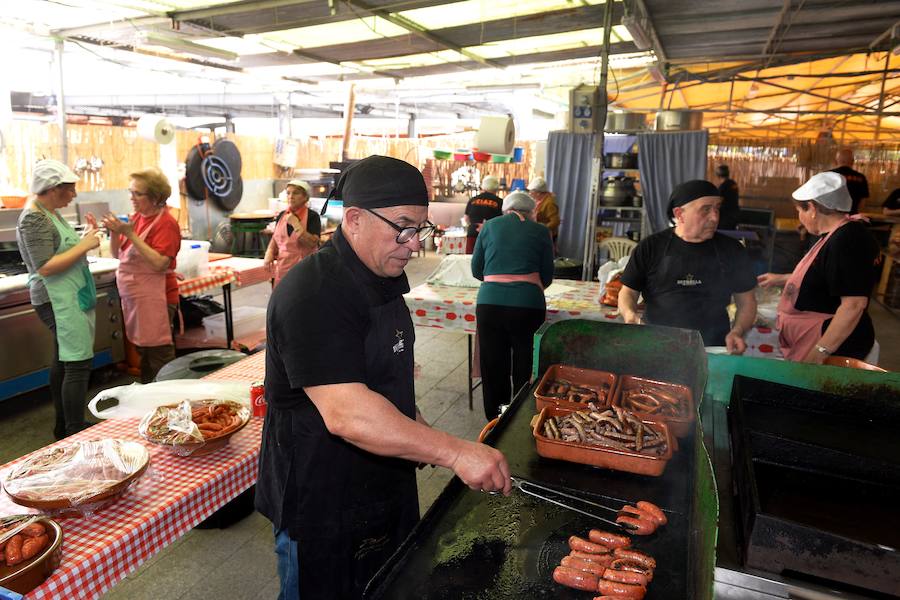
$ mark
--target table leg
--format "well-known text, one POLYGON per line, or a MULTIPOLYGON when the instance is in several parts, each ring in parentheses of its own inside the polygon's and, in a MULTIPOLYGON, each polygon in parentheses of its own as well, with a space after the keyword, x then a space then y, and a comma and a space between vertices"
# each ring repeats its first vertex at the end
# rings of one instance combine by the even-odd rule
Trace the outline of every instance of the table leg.
POLYGON ((225 309, 226 341, 226 349, 231 349, 233 338, 233 318, 231 292, 231 284, 229 282, 223 286, 223 301, 225 309))
POLYGON ((482 382, 481 378, 479 378, 478 382, 473 385, 472 383, 473 377, 472 373, 473 373, 472 365, 473 361, 473 343, 472 341, 474 336, 470 335, 467 335, 467 346, 468 354, 467 367, 468 377, 467 381, 468 399, 469 410, 473 411, 473 392, 480 386, 482 382))

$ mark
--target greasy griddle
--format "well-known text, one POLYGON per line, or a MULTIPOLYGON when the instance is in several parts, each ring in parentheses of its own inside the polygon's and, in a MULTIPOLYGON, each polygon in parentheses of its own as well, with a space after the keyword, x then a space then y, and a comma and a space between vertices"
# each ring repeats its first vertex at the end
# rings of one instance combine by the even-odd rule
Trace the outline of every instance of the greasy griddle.
MULTIPOLYGON (((614 531, 611 527, 515 491, 507 498, 471 491, 454 477, 404 544, 369 584, 365 598, 418 599, 501 599, 520 600, 527 598, 589 599, 600 594, 568 589, 553 582, 551 572, 568 551, 567 540, 573 534, 585 537, 592 527, 614 531)), ((690 520, 693 483, 693 435, 679 441, 680 447, 661 478, 648 477, 538 457, 529 423, 536 410, 531 388, 521 392, 485 441, 504 452, 514 475, 612 506, 644 499, 655 503, 667 511, 669 523, 651 536, 633 536, 633 546, 656 557, 658 567, 646 596, 648 600, 694 597, 689 573, 692 550, 690 520)))
POLYGON ((900 400, 895 395, 873 394, 865 398, 853 399, 736 375, 729 412, 734 457, 733 472, 737 487, 745 565, 777 573, 790 571, 892 594, 900 593, 900 454, 900 438, 895 431, 900 422, 900 400))

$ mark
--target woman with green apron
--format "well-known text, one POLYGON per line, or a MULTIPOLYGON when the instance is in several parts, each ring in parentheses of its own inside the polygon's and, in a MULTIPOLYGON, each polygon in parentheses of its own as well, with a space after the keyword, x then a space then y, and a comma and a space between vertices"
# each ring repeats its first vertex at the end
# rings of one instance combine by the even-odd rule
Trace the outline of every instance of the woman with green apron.
POLYGON ((89 426, 85 419, 86 396, 93 355, 95 320, 96 289, 85 256, 90 250, 99 246, 98 230, 94 219, 90 215, 88 228, 82 239, 57 211, 72 202, 77 195, 75 188, 78 177, 63 163, 49 159, 38 162, 34 169, 31 190, 36 196, 19 217, 17 232, 19 250, 28 269, 31 300, 38 315, 55 336, 54 356, 50 366, 50 391, 56 412, 55 437, 61 439, 89 426))

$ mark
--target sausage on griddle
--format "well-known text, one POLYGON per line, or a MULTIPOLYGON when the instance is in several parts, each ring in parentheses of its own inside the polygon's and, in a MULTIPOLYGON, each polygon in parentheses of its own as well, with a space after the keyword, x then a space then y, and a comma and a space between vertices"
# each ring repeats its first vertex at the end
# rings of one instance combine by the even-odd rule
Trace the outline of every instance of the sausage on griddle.
POLYGON ((593 574, 562 566, 554 568, 553 577, 554 581, 562 585, 576 589, 588 591, 598 591, 599 578, 593 574))

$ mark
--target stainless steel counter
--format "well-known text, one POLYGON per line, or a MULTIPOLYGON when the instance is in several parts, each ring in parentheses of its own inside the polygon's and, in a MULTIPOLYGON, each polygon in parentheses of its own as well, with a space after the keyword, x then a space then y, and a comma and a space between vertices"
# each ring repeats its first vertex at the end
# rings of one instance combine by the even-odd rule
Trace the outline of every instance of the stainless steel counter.
MULTIPOLYGON (((0 400, 2 400, 47 385, 49 365, 53 350, 53 340, 50 333, 40 320, 31 304, 27 286, 28 274, 0 278, 0 329, 4 343, 0 347, 0 400)), ((120 303, 115 283, 115 272, 119 261, 114 259, 89 257, 90 267, 97 289, 96 326, 94 368, 124 360, 124 333, 120 303)))

